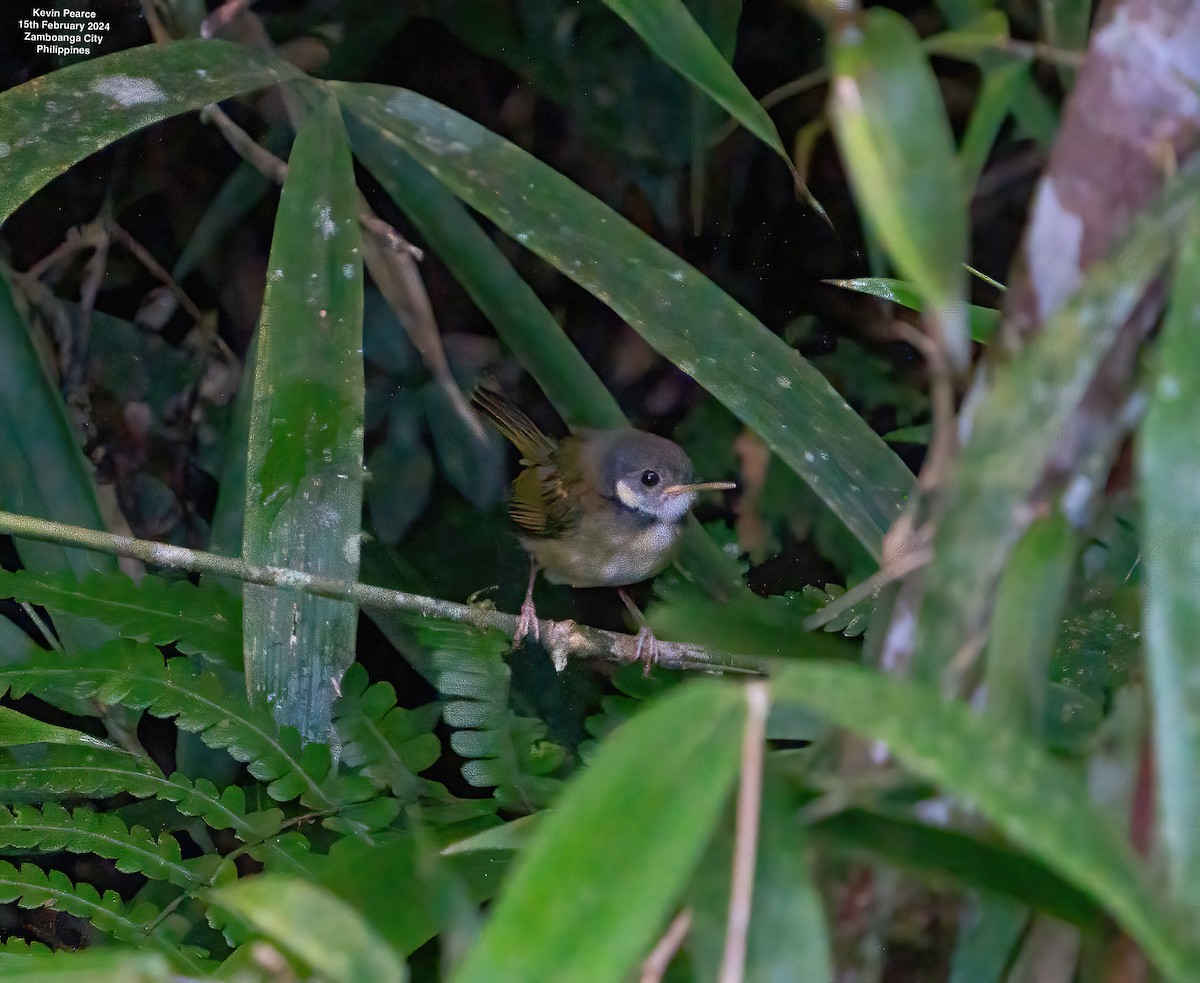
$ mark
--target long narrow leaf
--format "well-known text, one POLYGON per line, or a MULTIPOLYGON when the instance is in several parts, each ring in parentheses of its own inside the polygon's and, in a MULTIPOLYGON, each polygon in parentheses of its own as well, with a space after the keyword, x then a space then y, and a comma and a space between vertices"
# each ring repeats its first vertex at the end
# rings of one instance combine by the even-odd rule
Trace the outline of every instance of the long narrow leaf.
POLYGON ((744 698, 737 688, 701 683, 680 688, 615 732, 542 823, 502 891, 490 921, 453 978, 456 983, 536 983, 565 980, 575 983, 621 983, 652 945, 718 821, 736 774, 744 698))
POLYGON ((0 157, 4 163, 4 181, 0 183, 0 223, 4 222, 20 204, 60 173, 97 150, 148 125, 299 74, 285 62, 247 48, 219 41, 191 40, 134 48, 71 65, 0 94, 0 157))
MULTIPOLYGON (((730 65, 681 0, 604 0, 607 6, 625 20, 661 59, 678 71, 725 109, 743 126, 780 156, 791 170, 791 160, 769 115, 737 76, 730 65)), ((823 210, 804 188, 809 201, 824 215, 823 210)))
POLYGON ((811 365, 704 276, 561 175, 488 130, 418 94, 385 86, 331 83, 343 105, 386 140, 414 158, 466 202, 608 304, 658 350, 695 379, 761 435, 788 465, 804 477, 874 555, 880 555, 882 535, 896 518, 913 479, 903 464, 811 365))
POLYGON ((1071 426, 1071 418, 1113 340, 1167 260, 1173 240, 1194 209, 1200 181, 1200 168, 1191 167, 1172 183, 1162 199, 1139 220, 1124 243, 1107 259, 1093 263, 1079 291, 1022 352, 996 371, 994 384, 974 413, 974 429, 951 474, 945 496, 945 514, 936 533, 934 557, 925 574, 925 596, 919 617, 915 670, 922 679, 939 676, 958 650, 981 628, 994 585, 1025 520, 1022 507, 1043 476, 1045 464, 1053 448, 1071 426))
POLYGON ((963 370, 969 360, 970 342, 966 319, 967 198, 949 124, 934 74, 912 26, 899 13, 879 7, 870 10, 860 23, 848 24, 835 35, 831 97, 832 124, 857 201, 902 275, 914 282, 935 319, 952 364, 963 370))
MULTIPOLYGON (((249 562, 285 566, 352 582, 358 574, 363 484, 363 395, 362 334, 363 295, 357 196, 348 142, 336 103, 328 98, 319 102, 296 137, 277 217, 257 349, 249 438, 243 555, 249 562)), ((353 659, 358 611, 349 603, 304 595, 296 590, 245 586, 243 633, 249 692, 273 705, 280 723, 297 727, 307 739, 325 740, 329 733, 337 683, 353 659)))
POLYGON ((886 743, 898 760, 920 775, 970 802, 1005 834, 1083 890, 1114 915, 1169 978, 1186 980, 1200 957, 1200 949, 1183 934, 1177 912, 1165 906, 1141 876, 1134 857, 1109 819, 1092 806, 1082 776, 1051 758, 1016 731, 974 714, 965 704, 943 700, 935 689, 851 666, 815 663, 784 666, 772 683, 775 700, 800 703, 865 736, 886 743))
POLYGON ((1200 302, 1200 222, 1192 222, 1178 259, 1170 306, 1158 353, 1160 365, 1149 410, 1139 442, 1139 463, 1142 479, 1146 570, 1145 593, 1147 648, 1154 705, 1154 736, 1163 840, 1169 855, 1167 864, 1175 894, 1193 904, 1200 904, 1200 765, 1200 597, 1194 589, 1200 577, 1200 501, 1190 492, 1200 472, 1195 425, 1200 408, 1200 321, 1196 320, 1200 302))

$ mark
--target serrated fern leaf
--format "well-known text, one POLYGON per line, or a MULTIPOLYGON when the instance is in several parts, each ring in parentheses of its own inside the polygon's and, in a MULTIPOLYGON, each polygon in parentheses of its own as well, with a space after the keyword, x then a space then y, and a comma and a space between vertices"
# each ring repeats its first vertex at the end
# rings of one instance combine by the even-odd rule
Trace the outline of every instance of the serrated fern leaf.
POLYGON ((40 808, 26 804, 11 810, 0 808, 0 846, 50 852, 63 850, 75 853, 91 853, 114 861, 118 870, 128 873, 140 873, 152 879, 166 881, 188 889, 197 889, 205 882, 183 862, 178 841, 166 834, 156 840, 142 827, 129 828, 115 815, 97 812, 86 808, 78 808, 71 812, 56 803, 48 803, 40 808))
POLYGON ((122 750, 68 746, 31 745, 0 749, 0 802, 8 803, 50 800, 65 796, 103 798, 123 792, 138 798, 154 797, 174 803, 182 815, 200 818, 212 829, 230 829, 245 843, 255 843, 278 834, 284 823, 284 813, 277 809, 248 812, 243 791, 236 786, 220 791, 206 779, 191 780, 177 772, 166 778, 149 764, 122 750))
POLYGON ((456 731, 450 736, 453 750, 469 760, 462 767, 463 776, 475 787, 496 787, 495 798, 503 807, 530 812, 546 806, 553 798, 562 782, 546 776, 563 762, 563 750, 546 739, 546 729, 540 721, 517 717, 509 710, 510 670, 503 658, 508 639, 498 633, 481 631, 461 624, 414 618, 410 623, 422 645, 428 648, 434 671, 434 686, 449 698, 443 709, 443 719, 456 731))
POLYGON ((64 912, 86 920, 98 930, 123 941, 168 952, 176 963, 198 972, 203 966, 194 954, 150 932, 147 928, 157 916, 157 909, 150 905, 126 906, 114 891, 105 891, 102 896, 92 885, 82 882, 74 884, 61 871, 52 871, 48 874, 32 864, 22 864, 19 868, 0 860, 0 902, 14 902, 24 908, 47 908, 64 912))
POLYGON ((15 697, 28 693, 51 697, 60 694, 143 710, 159 717, 172 717, 180 729, 197 733, 207 746, 225 749, 233 758, 246 763, 253 776, 269 783, 266 791, 279 802, 298 797, 311 808, 332 811, 344 802, 331 797, 324 785, 332 770, 328 746, 314 742, 302 747, 299 735, 292 729, 279 730, 269 710, 250 707, 244 693, 227 690, 213 672, 200 671, 188 659, 165 660, 154 646, 119 640, 70 663, 53 653, 38 657, 25 666, 0 668, 0 693, 9 689, 15 697))
POLYGON ((156 644, 173 643, 186 654, 203 653, 234 667, 242 662, 241 602, 214 583, 193 584, 184 580, 173 581, 149 574, 139 584, 124 575, 95 573, 80 582, 69 572, 56 574, 0 571, 0 597, 32 603, 56 611, 95 619, 118 630, 122 636, 156 644))
POLYGON ((432 765, 440 755, 440 742, 432 731, 441 713, 440 705, 432 704, 412 710, 397 707, 395 689, 388 682, 369 685, 365 669, 356 663, 347 671, 341 683, 341 695, 334 724, 335 732, 341 744, 342 758, 347 765, 358 770, 378 788, 390 790, 401 802, 410 803, 417 800, 424 784, 416 775, 432 765))

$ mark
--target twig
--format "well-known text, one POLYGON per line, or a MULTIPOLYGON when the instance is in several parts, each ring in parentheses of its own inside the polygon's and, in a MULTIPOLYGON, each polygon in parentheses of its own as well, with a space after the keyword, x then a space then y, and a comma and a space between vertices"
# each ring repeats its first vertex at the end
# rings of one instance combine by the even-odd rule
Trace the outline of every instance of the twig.
POLYGON ((172 277, 168 271, 160 265, 147 249, 114 220, 109 221, 109 231, 115 241, 126 248, 142 265, 148 272, 166 286, 195 323, 203 322, 203 314, 182 288, 172 277))
MULTIPOLYGON (((373 211, 360 192, 358 219, 365 233, 362 244, 364 262, 375 284, 402 324, 437 384, 445 393, 453 409, 477 443, 487 439, 482 424, 469 407, 453 377, 442 343, 433 309, 416 264, 423 254, 373 211)), ((211 120, 240 155, 275 183, 282 185, 287 175, 287 164, 257 143, 215 104, 202 110, 202 118, 211 120)))
POLYGON ((746 687, 747 712, 741 754, 741 778, 737 801, 735 843, 730 900, 725 946, 719 978, 720 983, 741 983, 744 976, 748 929, 751 914, 761 807, 765 731, 770 702, 770 690, 765 682, 753 682, 746 687))
MULTIPOLYGON (((332 579, 289 568, 249 564, 241 559, 0 511, 0 534, 88 549, 111 555, 128 556, 159 567, 232 578, 246 583, 294 589, 312 595, 350 602, 364 608, 400 611, 501 632, 512 638, 519 622, 516 615, 455 602, 358 583, 332 579)), ((572 621, 539 620, 542 641, 559 667, 572 658, 599 658, 621 663, 640 662, 637 636, 583 626, 572 621)), ((761 673, 766 671, 766 660, 728 655, 687 643, 659 641, 657 664, 669 668, 761 673)))
POLYGON ((692 908, 685 908, 676 915, 669 925, 666 931, 644 962, 641 969, 639 983, 659 983, 690 929, 692 918, 692 908))

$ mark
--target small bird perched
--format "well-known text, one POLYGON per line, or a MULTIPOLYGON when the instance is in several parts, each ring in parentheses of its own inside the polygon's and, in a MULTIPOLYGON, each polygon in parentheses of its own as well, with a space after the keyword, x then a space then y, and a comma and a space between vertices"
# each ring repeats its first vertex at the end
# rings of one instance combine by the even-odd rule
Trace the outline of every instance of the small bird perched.
MULTIPOLYGON (((683 449, 670 440, 632 428, 610 430, 580 429, 559 440, 549 437, 520 409, 491 389, 476 388, 471 403, 493 420, 500 432, 520 450, 523 469, 513 483, 509 511, 520 541, 533 560, 530 579, 513 646, 531 632, 538 638, 538 625, 532 592, 539 568, 549 581, 579 587, 609 586, 618 588, 645 580, 662 571, 671 561, 683 531, 683 523, 700 491, 735 489, 734 482, 695 482, 692 464, 683 449)), ((638 645, 650 638, 648 630, 643 626, 638 645)), ((622 598, 636 612, 622 590, 622 598)))

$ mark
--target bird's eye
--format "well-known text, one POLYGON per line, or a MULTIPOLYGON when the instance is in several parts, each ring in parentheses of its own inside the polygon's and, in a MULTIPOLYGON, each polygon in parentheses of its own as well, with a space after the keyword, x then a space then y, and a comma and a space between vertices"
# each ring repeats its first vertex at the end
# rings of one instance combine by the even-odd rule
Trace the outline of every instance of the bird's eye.
POLYGON ((652 470, 645 470, 641 475, 640 479, 642 484, 649 488, 656 486, 660 480, 658 473, 652 470))

